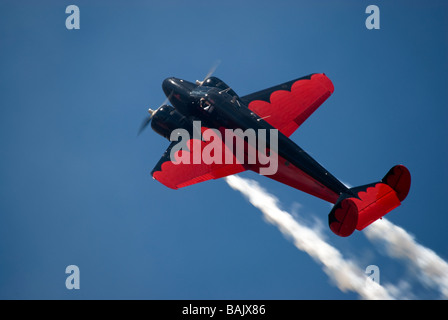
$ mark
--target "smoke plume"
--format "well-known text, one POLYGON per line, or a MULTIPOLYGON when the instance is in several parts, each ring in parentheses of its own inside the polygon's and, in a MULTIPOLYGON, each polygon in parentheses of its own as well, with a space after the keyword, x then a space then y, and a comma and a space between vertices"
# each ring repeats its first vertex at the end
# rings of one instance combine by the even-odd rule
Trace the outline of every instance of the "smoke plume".
POLYGON ((420 281, 427 286, 439 290, 443 299, 448 299, 448 263, 441 258, 432 250, 417 243, 413 236, 402 228, 394 224, 386 219, 382 219, 381 223, 375 223, 364 230, 366 237, 373 242, 378 242, 384 245, 388 254, 392 257, 405 260, 420 281))
POLYGON ((290 214, 279 207, 277 199, 259 186, 257 182, 236 176, 230 176, 225 179, 230 187, 242 193, 248 200, 253 205, 261 211, 268 222, 278 227, 283 234, 292 240, 295 246, 299 249, 307 253, 316 261, 322 265, 324 271, 335 283, 338 288, 343 291, 352 291, 358 293, 362 299, 392 299, 393 297, 386 288, 373 281, 369 280, 362 269, 361 269, 352 261, 344 258, 339 250, 327 243, 319 231, 310 228, 297 222, 290 214))
MULTIPOLYGON (((365 273, 354 261, 344 258, 340 251, 327 242, 319 229, 306 226, 295 220, 292 215, 280 208, 278 199, 266 191, 255 181, 235 176, 229 176, 225 180, 231 188, 240 192, 247 198, 250 203, 261 211, 268 222, 276 226, 286 237, 291 239, 295 246, 308 254, 323 267, 323 271, 329 276, 340 290, 356 292, 362 299, 395 299, 412 298, 408 291, 409 287, 404 280, 398 287, 391 284, 382 286, 375 282, 368 279, 365 273)), ((427 286, 439 290, 442 299, 448 299, 448 263, 441 258, 433 251, 416 242, 413 236, 402 228, 395 225, 386 219, 382 219, 379 223, 374 223, 363 231, 367 238, 373 243, 384 245, 389 256, 404 260, 414 273, 417 279, 427 286)))

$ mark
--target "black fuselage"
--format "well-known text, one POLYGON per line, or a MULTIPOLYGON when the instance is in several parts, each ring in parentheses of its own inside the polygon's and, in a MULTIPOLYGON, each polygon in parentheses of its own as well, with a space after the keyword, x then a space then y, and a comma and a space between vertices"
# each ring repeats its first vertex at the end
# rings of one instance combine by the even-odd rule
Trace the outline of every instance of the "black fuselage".
MULTIPOLYGON (((168 78, 163 83, 163 90, 176 110, 192 120, 200 120, 204 127, 218 129, 222 128, 247 130, 252 128, 257 134, 261 128, 267 133, 265 142, 268 149, 270 145, 269 132, 274 129, 269 123, 250 110, 233 91, 224 82, 206 83, 199 85, 176 78, 168 78)), ((350 190, 296 144, 278 130, 278 143, 277 147, 279 159, 290 165, 294 166, 317 184, 334 194, 325 200, 335 202, 341 194, 351 194, 350 190)), ((248 169, 257 171, 257 166, 248 166, 248 169)))

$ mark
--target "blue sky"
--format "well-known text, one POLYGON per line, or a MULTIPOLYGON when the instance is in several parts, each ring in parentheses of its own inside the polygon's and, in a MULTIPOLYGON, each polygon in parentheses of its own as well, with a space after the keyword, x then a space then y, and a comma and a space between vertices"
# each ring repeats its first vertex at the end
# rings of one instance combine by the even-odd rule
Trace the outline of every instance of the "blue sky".
MULTIPOLYGON (((388 219, 413 234, 420 243, 448 260, 446 198, 448 192, 447 143, 448 4, 442 1, 224 1, 5 1, 0 2, 0 299, 358 299, 357 293, 340 291, 312 258, 298 249, 273 226, 264 221, 261 213, 223 181, 211 181, 174 191, 153 180, 149 174, 169 143, 149 129, 137 138, 137 131, 148 107, 157 107, 166 99, 160 86, 164 78, 174 76, 192 81, 202 78, 217 59, 222 61, 215 74, 242 95, 315 72, 325 72, 334 83, 335 92, 291 137, 339 179, 354 186, 378 180, 394 165, 402 162, 412 173, 411 192, 403 205, 388 215, 388 219), (65 267, 74 264, 81 269, 81 290, 65 289, 65 267), (65 29, 65 8, 72 3, 80 6, 80 30, 65 29), (380 9, 380 30, 365 29, 365 7, 375 3, 380 9)), ((388 257, 383 248, 368 241, 361 231, 344 240, 332 234, 326 227, 330 204, 256 174, 243 172, 242 177, 253 179, 278 198, 283 208, 312 223, 322 221, 327 241, 361 266, 378 265, 383 283, 408 283, 415 298, 437 298, 438 294, 411 277, 412 269, 404 262, 388 257)))

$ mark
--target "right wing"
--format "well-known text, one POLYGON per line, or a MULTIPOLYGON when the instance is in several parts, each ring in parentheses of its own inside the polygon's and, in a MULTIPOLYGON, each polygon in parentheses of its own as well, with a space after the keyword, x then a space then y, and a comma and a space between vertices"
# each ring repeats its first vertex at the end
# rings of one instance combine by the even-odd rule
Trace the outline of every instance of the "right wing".
POLYGON ((312 74, 307 76, 297 79, 263 90, 241 97, 242 102, 246 104, 248 108, 274 127, 281 131, 285 135, 289 137, 334 91, 334 87, 330 79, 324 74, 312 74))

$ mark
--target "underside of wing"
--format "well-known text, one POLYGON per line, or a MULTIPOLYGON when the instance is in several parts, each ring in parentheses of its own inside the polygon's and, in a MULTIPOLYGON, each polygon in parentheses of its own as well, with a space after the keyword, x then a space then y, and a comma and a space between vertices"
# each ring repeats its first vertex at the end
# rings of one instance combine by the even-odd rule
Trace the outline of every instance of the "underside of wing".
POLYGON ((324 74, 313 74, 308 76, 297 79, 260 91, 245 96, 240 99, 248 106, 248 108, 274 127, 281 131, 285 135, 289 137, 334 91, 334 87, 330 79, 324 74))
MULTIPOLYGON (((222 140, 219 131, 215 130, 213 133, 209 140, 204 142, 201 138, 185 139, 186 141, 172 142, 152 172, 152 177, 171 189, 176 189, 181 188, 201 182, 213 179, 216 179, 242 172, 246 170, 244 166, 240 164, 230 151, 222 140), (232 160, 226 158, 226 154, 231 156, 232 160)), ((202 128, 203 132, 208 128, 202 128)))

